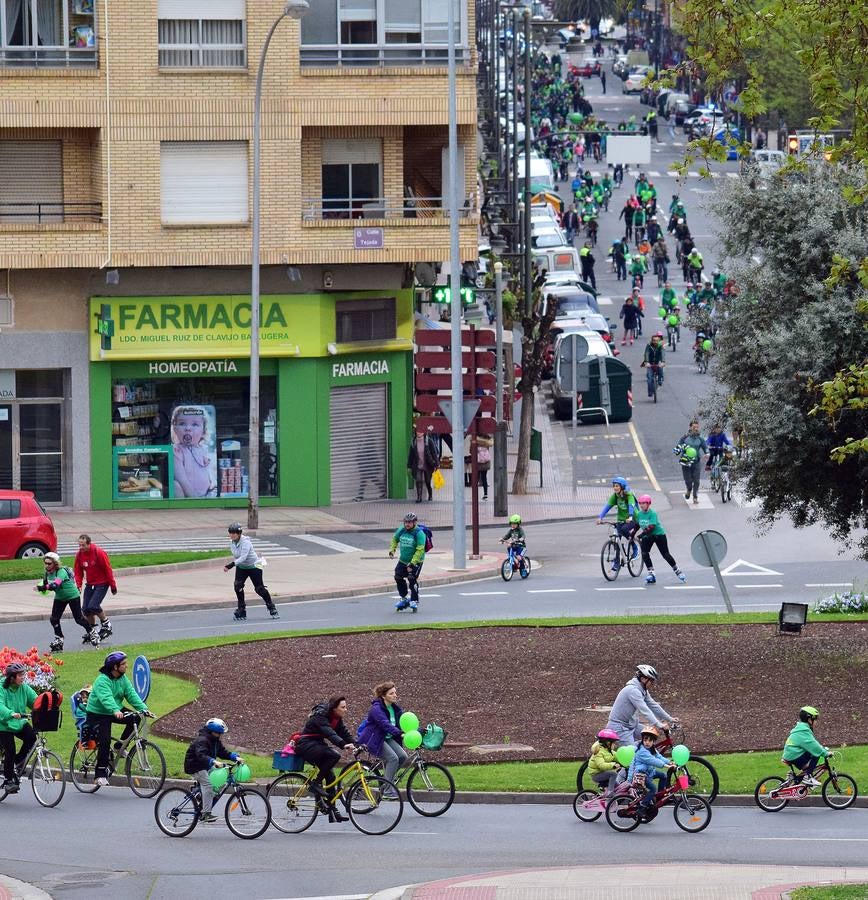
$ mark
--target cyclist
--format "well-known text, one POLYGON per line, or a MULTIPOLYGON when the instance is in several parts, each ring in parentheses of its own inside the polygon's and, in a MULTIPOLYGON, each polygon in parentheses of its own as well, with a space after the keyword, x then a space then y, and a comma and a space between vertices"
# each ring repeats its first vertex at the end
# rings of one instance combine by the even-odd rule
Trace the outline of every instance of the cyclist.
POLYGON ((687 264, 689 280, 696 283, 701 283, 701 279, 703 267, 703 260, 701 252, 694 246, 689 252, 687 258, 687 264))
POLYGON ((327 742, 340 749, 356 749, 352 738, 343 720, 347 710, 346 698, 339 694, 315 705, 312 710, 295 742, 296 753, 306 761, 318 767, 318 773, 312 784, 313 789, 319 795, 322 810, 328 813, 330 823, 347 821, 334 804, 334 788, 326 788, 325 785, 335 779, 333 768, 340 758, 339 752, 327 746, 327 742))
POLYGON ((426 533, 418 526, 416 513, 409 512, 404 516, 403 525, 396 530, 392 538, 388 556, 393 559, 397 548, 399 555, 399 560, 395 567, 394 577, 400 597, 396 605, 396 611, 401 611, 409 607, 413 613, 417 611, 419 602, 418 579, 425 556, 426 533))
POLYGON ((719 297, 723 296, 725 287, 727 282, 727 277, 721 270, 719 265, 712 270, 712 285, 716 296, 719 297))
POLYGON ((814 735, 814 726, 820 713, 814 706, 803 706, 799 711, 799 720, 792 729, 786 741, 783 751, 783 761, 800 770, 793 780, 797 783, 803 783, 810 787, 816 787, 820 784, 812 775, 820 756, 827 757, 833 752, 821 744, 814 735))
POLYGON ((660 736, 659 730, 652 725, 647 725, 642 728, 640 736, 641 740, 627 774, 627 780, 631 782, 637 773, 644 774, 646 791, 640 802, 640 806, 649 809, 653 806, 657 793, 665 789, 668 770, 675 768, 675 764, 655 750, 655 745, 660 736))
POLYGON ((698 421, 694 420, 690 423, 688 433, 682 436, 676 445, 673 452, 679 457, 686 489, 685 494, 685 500, 689 500, 692 492, 694 504, 698 504, 698 492, 700 483, 702 460, 702 456, 708 452, 706 443, 700 432, 698 421))
POLYGON ((118 751, 140 721, 140 716, 130 710, 123 708, 123 701, 128 702, 137 712, 149 717, 153 715, 139 697, 125 673, 127 668, 127 654, 122 651, 113 651, 106 656, 99 674, 95 680, 86 707, 87 714, 86 727, 98 740, 98 748, 95 775, 95 785, 108 786, 108 768, 111 745, 111 726, 117 721, 126 725, 119 741, 115 742, 114 749, 118 751))
POLYGON ((202 806, 199 822, 212 823, 217 821, 217 817, 213 815, 212 811, 215 794, 209 778, 210 771, 214 768, 222 768, 224 764, 221 760, 228 760, 240 763, 244 761, 237 753, 228 751, 222 743, 221 737, 228 733, 228 727, 223 719, 211 717, 198 732, 197 736, 188 746, 184 761, 184 772, 194 777, 201 790, 202 806))
POLYGON ((36 733, 26 718, 38 696, 31 686, 25 683, 26 668, 22 663, 14 662, 6 666, 4 679, 0 688, 0 747, 4 755, 3 775, 5 792, 10 794, 18 792, 21 769, 37 738, 36 733), (21 747, 17 755, 15 748, 15 737, 21 741, 21 747))
POLYGON ((264 584, 262 570, 265 564, 253 548, 250 538, 243 535, 241 523, 235 522, 228 527, 233 560, 223 567, 226 572, 236 567, 234 587, 238 605, 233 617, 237 620, 246 620, 246 608, 244 586, 249 577, 256 593, 262 598, 272 618, 279 618, 279 613, 267 588, 264 584))
MULTIPOLYGON (((637 528, 635 516, 638 509, 635 497, 629 490, 629 484, 623 476, 615 476, 612 480, 613 493, 599 514, 597 524, 604 524, 604 518, 613 507, 617 509, 616 515, 617 519, 616 530, 619 535, 628 539, 632 538, 637 528)), ((616 555, 611 570, 617 572, 621 566, 620 549, 616 542, 616 555)), ((638 552, 638 548, 634 548, 634 559, 638 552)))
POLYGON ((654 243, 652 248, 653 270, 658 276, 658 284, 664 284, 668 277, 668 261, 669 263, 668 250, 664 239, 661 234, 654 243))
POLYGON ((677 299, 676 291, 672 287, 670 281, 666 281, 663 289, 661 293, 660 301, 663 308, 668 309, 674 305, 676 305, 677 299))
POLYGON ((504 537, 500 539, 500 543, 508 543, 515 547, 516 557, 520 559, 524 554, 526 550, 526 536, 521 524, 521 516, 517 514, 512 514, 509 519, 510 527, 504 537))
POLYGON ((640 721, 640 716, 659 728, 667 728, 672 724, 677 724, 678 720, 663 709, 651 696, 648 689, 649 685, 658 680, 657 670, 650 664, 638 664, 633 676, 620 691, 614 700, 606 727, 617 733, 621 743, 632 743, 639 740, 643 727, 640 721))
POLYGON ((639 510, 637 514, 637 521, 640 527, 637 533, 644 563, 648 573, 645 579, 647 584, 656 584, 656 578, 650 554, 652 547, 656 544, 662 557, 670 566, 676 576, 682 583, 686 581, 685 576, 670 553, 668 547, 668 540, 656 512, 651 510, 652 498, 648 495, 643 495, 638 498, 639 510))
POLYGON ((42 582, 34 589, 43 594, 49 591, 54 591, 54 599, 49 620, 56 635, 48 647, 53 653, 64 649, 64 637, 61 625, 61 619, 68 606, 76 623, 86 630, 82 641, 98 648, 100 642, 99 633, 89 621, 82 615, 80 594, 71 571, 68 567, 61 566, 61 557, 56 552, 48 552, 43 556, 45 572, 42 582))
POLYGON ((706 442, 709 451, 709 455, 705 467, 706 471, 710 471, 722 458, 725 449, 731 446, 729 439, 723 430, 720 424, 716 423, 712 427, 706 442))
POLYGON ((593 782, 606 788, 606 795, 610 796, 614 791, 616 778, 621 768, 615 758, 613 745, 618 741, 617 733, 608 729, 602 729, 597 734, 597 739, 591 747, 591 754, 588 761, 588 771, 593 782))
POLYGON ((651 337, 651 341, 646 346, 641 367, 647 368, 646 378, 649 398, 654 395, 654 383, 652 379, 656 377, 658 385, 663 384, 663 370, 665 366, 665 352, 663 344, 663 332, 657 332, 651 337))
MULTIPOLYGON (((401 744, 402 732, 399 724, 403 710, 398 704, 398 695, 396 685, 391 681, 385 681, 375 687, 373 699, 366 720, 359 728, 359 741, 364 743, 371 754, 380 758, 384 764, 384 777, 393 784, 398 770, 408 760, 408 755, 401 744)), ((390 791, 383 796, 394 800, 397 796, 397 792, 390 791)))
POLYGON ((634 211, 633 222, 634 237, 637 245, 638 245, 644 236, 646 221, 647 223, 647 215, 644 207, 641 206, 634 211))
POLYGON ((644 275, 647 270, 647 262, 644 256, 640 253, 635 253, 631 258, 630 268, 629 271, 632 278, 633 287, 644 288, 644 275))
POLYGON ((673 352, 676 349, 677 343, 680 338, 680 327, 681 321, 680 316, 679 307, 676 303, 670 309, 666 319, 667 336, 671 338, 674 334, 674 340, 669 341, 672 345, 673 352))
POLYGON ((629 338, 630 345, 632 346, 634 340, 634 336, 639 336, 640 320, 643 314, 639 307, 634 302, 634 298, 631 296, 626 298, 618 317, 624 320, 621 345, 624 346, 629 338))
POLYGON ((635 208, 631 201, 632 197, 626 201, 619 215, 619 219, 624 219, 625 227, 624 241, 628 241, 632 239, 633 220, 635 208))

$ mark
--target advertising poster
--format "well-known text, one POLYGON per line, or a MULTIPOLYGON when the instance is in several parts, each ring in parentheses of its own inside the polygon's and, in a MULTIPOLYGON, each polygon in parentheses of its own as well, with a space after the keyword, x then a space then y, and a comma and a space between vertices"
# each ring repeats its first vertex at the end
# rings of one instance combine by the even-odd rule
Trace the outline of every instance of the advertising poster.
POLYGON ((216 413, 213 405, 184 404, 174 407, 171 418, 171 439, 174 459, 173 498, 204 498, 217 496, 217 468, 216 413))

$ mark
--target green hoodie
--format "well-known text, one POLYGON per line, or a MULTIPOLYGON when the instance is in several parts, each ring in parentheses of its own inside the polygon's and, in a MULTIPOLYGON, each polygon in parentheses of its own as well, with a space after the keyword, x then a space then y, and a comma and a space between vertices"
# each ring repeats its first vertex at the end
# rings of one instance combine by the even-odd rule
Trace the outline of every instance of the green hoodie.
POLYGON ((598 741, 592 745, 591 752, 591 756, 588 762, 588 772, 590 776, 611 771, 619 767, 615 757, 613 749, 607 749, 598 741))
POLYGON ((665 535, 665 531, 659 521, 657 513, 651 509, 643 512, 640 507, 636 515, 636 520, 640 526, 640 528, 643 532, 651 526, 650 530, 644 533, 656 535, 665 535))
POLYGON ((37 695, 31 686, 25 683, 18 685, 12 684, 6 689, 0 681, 0 732, 9 732, 16 733, 21 731, 26 722, 24 717, 33 706, 37 695), (12 717, 16 713, 21 714, 22 718, 16 719, 12 717))
POLYGON ((61 565, 55 572, 50 574, 46 573, 41 585, 37 586, 41 593, 45 593, 50 590, 54 591, 55 600, 66 601, 80 599, 80 594, 73 577, 67 567, 61 565))
POLYGON ((390 546, 390 553, 398 549, 400 562, 409 565, 417 565, 423 562, 425 557, 425 534, 418 525, 413 529, 408 531, 405 527, 401 526, 394 533, 390 546))
POLYGON ((788 762, 793 761, 806 752, 816 757, 827 756, 829 752, 815 737, 813 731, 808 723, 799 721, 792 729, 786 741, 783 753, 783 759, 788 762))
POLYGON ((112 716, 121 709, 124 699, 136 710, 140 712, 146 712, 147 708, 138 695, 129 679, 124 674, 118 678, 113 678, 103 672, 95 680, 86 708, 88 713, 107 716, 112 716))

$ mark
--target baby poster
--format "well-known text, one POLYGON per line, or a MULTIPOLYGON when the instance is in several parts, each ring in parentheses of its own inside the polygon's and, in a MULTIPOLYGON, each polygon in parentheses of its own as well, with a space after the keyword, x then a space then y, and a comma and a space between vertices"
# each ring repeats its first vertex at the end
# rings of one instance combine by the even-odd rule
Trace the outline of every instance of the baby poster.
POLYGON ((217 497, 216 413, 214 406, 188 404, 173 408, 171 420, 171 437, 174 461, 173 498, 194 498, 217 497))

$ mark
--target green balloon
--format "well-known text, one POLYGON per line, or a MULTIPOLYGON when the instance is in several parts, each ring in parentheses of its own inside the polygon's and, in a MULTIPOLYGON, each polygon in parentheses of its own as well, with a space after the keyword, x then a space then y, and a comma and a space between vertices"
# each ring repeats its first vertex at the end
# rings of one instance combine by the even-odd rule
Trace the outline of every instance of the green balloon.
POLYGON ((672 747, 671 757, 672 761, 678 766, 682 766, 686 765, 690 758, 690 751, 685 745, 680 744, 672 747))
POLYGON ((245 763, 244 763, 236 767, 235 772, 235 779, 239 784, 250 780, 252 776, 249 766, 245 763))
POLYGON ((418 730, 420 725, 417 715, 411 712, 403 712, 399 720, 399 726, 403 732, 409 732, 418 730))
POLYGON ((229 774, 227 767, 213 767, 209 773, 209 780, 213 789, 217 791, 221 790, 227 782, 229 774))
POLYGON ((635 748, 631 745, 623 745, 616 750, 615 757, 619 764, 625 768, 630 766, 635 756, 635 748))
POLYGON ((709 339, 705 339, 702 344, 702 349, 707 352, 711 352, 713 348, 713 342, 709 339))
POLYGON ((404 747, 410 750, 417 749, 422 743, 422 734, 417 730, 411 730, 403 733, 403 743, 404 747))
POLYGON ((670 315, 667 320, 668 324, 674 326, 678 325, 679 320, 676 315, 670 315))

